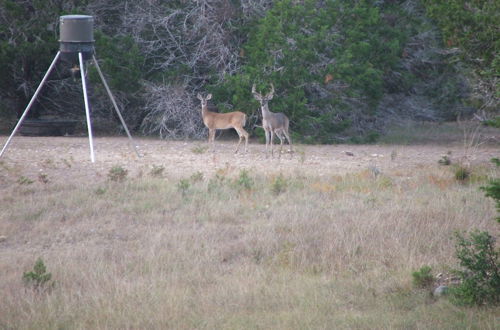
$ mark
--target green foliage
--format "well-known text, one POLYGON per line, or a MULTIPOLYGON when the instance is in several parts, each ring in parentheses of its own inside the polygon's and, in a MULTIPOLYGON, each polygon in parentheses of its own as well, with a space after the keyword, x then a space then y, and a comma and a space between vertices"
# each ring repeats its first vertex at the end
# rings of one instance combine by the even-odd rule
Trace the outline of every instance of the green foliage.
POLYGON ((120 182, 124 181, 126 178, 128 174, 128 170, 127 170, 121 166, 117 165, 111 168, 108 173, 108 177, 111 181, 120 182))
MULTIPOLYGON (((67 13, 57 1, 45 0, 32 0, 26 1, 0 0, 0 52, 0 111, 5 111, 10 114, 17 109, 18 113, 24 107, 47 70, 57 51, 58 45, 56 34, 58 17, 67 13), (14 108, 7 105, 14 104, 14 108)), ((66 1, 64 8, 77 10, 85 5, 86 1, 66 1)), ((37 115, 38 109, 35 105, 29 115, 37 115)))
POLYGON ((153 177, 159 178, 163 177, 163 173, 165 169, 165 167, 161 165, 153 165, 150 171, 150 175, 153 177))
POLYGON ((451 289, 452 302, 461 305, 496 305, 500 303, 500 278, 499 259, 500 251, 495 248, 495 239, 487 232, 482 232, 475 230, 470 233, 468 238, 459 233, 456 233, 456 257, 459 259, 462 270, 456 271, 462 282, 459 285, 451 289))
POLYGON ((198 171, 194 173, 190 176, 191 181, 194 182, 201 182, 203 180, 204 176, 202 172, 200 171, 198 171))
POLYGON ((421 288, 427 288, 431 287, 434 282, 434 277, 432 274, 432 268, 429 266, 424 266, 419 269, 419 270, 412 273, 413 283, 416 287, 421 288))
POLYGON ((498 116, 493 119, 489 120, 484 123, 488 126, 489 126, 497 128, 500 128, 500 116, 498 116))
POLYGON ((428 15, 437 21, 443 32, 443 36, 445 43, 448 47, 459 47, 465 50, 461 55, 467 60, 474 63, 483 69, 483 74, 498 74, 500 71, 500 38, 498 38, 498 23, 500 20, 500 2, 496 1, 484 0, 466 1, 468 0, 450 0, 446 1, 432 0, 424 0, 423 2, 426 7, 428 15))
POLYGON ((225 174, 217 172, 214 177, 210 178, 210 179, 207 185, 207 189, 209 193, 215 192, 220 188, 226 183, 226 179, 225 174))
MULTIPOLYGON (((276 94, 270 105, 272 111, 284 113, 290 118, 293 132, 297 132, 307 142, 331 142, 335 140, 335 136, 350 126, 349 116, 351 111, 365 111, 365 115, 370 116, 374 115, 374 110, 384 91, 383 73, 397 65, 405 38, 404 33, 388 24, 382 18, 381 9, 373 6, 369 1, 325 1, 320 4, 316 1, 309 0, 298 2, 290 0, 277 1, 251 32, 248 41, 244 47, 243 66, 239 74, 226 77, 225 84, 211 87, 217 101, 235 104, 236 109, 244 109, 248 112, 258 108, 258 104, 251 95, 251 85, 257 82, 257 89, 264 92, 268 90, 271 82, 276 88, 276 94), (359 110, 361 102, 363 110, 359 110)), ((377 137, 373 135, 368 138, 373 139, 377 137)))
POLYGON ((183 197, 186 197, 187 195, 187 193, 190 187, 190 183, 188 179, 182 179, 178 182, 177 187, 177 188, 181 193, 183 197))
MULTIPOLYGON (((41 258, 38 258, 34 266, 33 271, 25 272, 23 274, 23 282, 27 285, 38 291, 42 290, 48 287, 52 277, 52 274, 47 272, 46 266, 41 258)), ((52 286, 54 283, 52 281, 52 286)))
POLYGON ((22 176, 16 181, 21 185, 29 185, 33 183, 34 183, 34 181, 27 177, 23 176, 22 176))
POLYGON ((206 145, 197 145, 191 149, 192 152, 196 154, 201 154, 205 153, 208 149, 209 147, 206 145))
MULTIPOLYGON (((496 178, 491 180, 488 186, 481 187, 481 190, 485 191, 487 197, 490 197, 494 199, 496 203, 496 207, 498 212, 500 213, 500 178, 496 178)), ((496 158, 493 158, 492 161, 498 167, 500 167, 500 159, 496 158)), ((499 222, 500 222, 500 215, 495 219, 499 222)))
MULTIPOLYGON (((140 92, 141 86, 140 81, 144 76, 143 69, 144 58, 138 46, 130 36, 108 36, 100 31, 95 31, 95 47, 99 51, 97 55, 101 69, 106 75, 106 79, 112 90, 124 92, 131 94, 140 92)), ((92 65, 90 68, 90 79, 94 82, 100 82, 96 68, 92 65)), ((106 93, 103 87, 101 93, 106 93)))
POLYGON ((470 174, 471 174, 469 169, 463 166, 460 166, 456 168, 455 173, 455 179, 458 181, 462 182, 467 180, 470 176, 470 174))
POLYGON ((451 164, 451 160, 447 155, 443 155, 438 161, 439 164, 445 166, 447 166, 451 164))
POLYGON ((286 190, 288 186, 288 182, 284 176, 280 173, 279 175, 272 180, 271 187, 271 191, 276 195, 278 195, 282 193, 286 190))
POLYGON ((478 107, 497 112, 498 99, 500 95, 500 89, 496 80, 500 72, 500 41, 498 29, 498 23, 500 19, 500 1, 478 0, 473 1, 463 0, 450 0, 446 1, 434 0, 424 0, 423 2, 429 16, 435 20, 441 29, 443 36, 443 43, 450 48, 457 47, 462 51, 455 55, 465 62, 469 67, 473 68, 474 80, 479 79, 473 83, 481 96, 477 99, 471 99, 472 104, 478 107), (489 87, 493 90, 488 92, 489 87), (482 96, 486 99, 481 100, 482 96))
POLYGON ((239 190, 251 190, 254 185, 254 181, 253 180, 250 176, 248 171, 244 169, 242 170, 241 170, 238 178, 237 178, 235 182, 236 186, 239 190))

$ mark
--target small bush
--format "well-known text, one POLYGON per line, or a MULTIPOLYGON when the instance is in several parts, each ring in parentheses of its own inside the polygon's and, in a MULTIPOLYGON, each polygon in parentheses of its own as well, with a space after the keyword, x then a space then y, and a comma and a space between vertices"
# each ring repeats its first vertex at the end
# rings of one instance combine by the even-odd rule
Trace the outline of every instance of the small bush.
POLYGON ((254 184, 254 183, 253 179, 249 176, 249 172, 246 170, 242 170, 238 178, 235 182, 236 185, 238 189, 247 190, 251 190, 254 184))
POLYGON ((151 170, 150 173, 151 176, 156 178, 160 178, 163 177, 163 173, 165 169, 164 166, 161 166, 153 165, 151 170))
MULTIPOLYGON (((496 178, 492 180, 491 180, 488 186, 481 187, 480 189, 486 192, 486 196, 494 199, 496 203, 496 207, 498 212, 500 213, 500 178, 496 178)), ((495 165, 500 167, 500 160, 496 158, 493 158, 492 161, 495 165)), ((500 221, 500 216, 499 215, 496 219, 499 223, 500 221)))
POLYGON ((44 173, 39 173, 38 176, 38 181, 45 184, 49 182, 48 175, 44 173))
POLYGON ((213 192, 217 189, 221 187, 225 184, 226 179, 225 175, 220 173, 216 173, 215 176, 210 179, 207 186, 208 192, 213 192))
POLYGON ((278 195, 282 193, 287 189, 288 183, 287 181, 281 173, 280 174, 280 175, 273 179, 271 186, 271 191, 276 195, 278 195))
POLYGON ((204 177, 204 174, 200 171, 196 171, 198 172, 193 173, 190 178, 193 183, 202 181, 204 177))
POLYGON ((54 282, 50 283, 52 277, 52 273, 47 273, 46 267, 42 259, 40 257, 36 262, 34 266, 33 271, 23 273, 23 281, 27 286, 31 286, 34 289, 38 291, 43 290, 52 286, 53 286, 54 282))
POLYGON ((442 157, 442 158, 438 160, 438 162, 440 165, 447 166, 451 164, 451 162, 450 158, 446 155, 445 155, 443 156, 442 157))
POLYGON ((481 232, 476 230, 471 232, 468 238, 459 233, 456 233, 456 257, 459 259, 462 270, 456 270, 455 272, 462 281, 459 285, 451 289, 452 301, 459 305, 484 305, 489 304, 496 305, 500 303, 500 278, 499 259, 500 251, 495 249, 495 239, 487 232, 481 232))
POLYGON ((108 173, 108 178, 112 181, 119 182, 124 181, 128 174, 128 171, 122 167, 120 166, 115 166, 111 168, 108 173))
POLYGON ((421 288, 429 288, 434 282, 434 277, 431 272, 432 268, 429 266, 424 266, 419 269, 419 270, 412 273, 413 281, 413 283, 416 287, 421 288))
POLYGON ((33 183, 34 181, 27 177, 23 176, 21 176, 18 180, 17 182, 21 185, 29 185, 33 183))
POLYGON ((188 191, 190 187, 190 183, 188 179, 181 179, 178 183, 177 185, 177 189, 181 192, 183 197, 184 197, 187 195, 187 191, 188 191))
POLYGON ((467 180, 470 176, 470 170, 462 166, 459 166, 455 171, 455 179, 462 182, 467 180))
POLYGON ((201 154, 205 153, 208 149, 208 146, 204 145, 199 145, 194 147, 190 150, 194 153, 197 154, 201 154))

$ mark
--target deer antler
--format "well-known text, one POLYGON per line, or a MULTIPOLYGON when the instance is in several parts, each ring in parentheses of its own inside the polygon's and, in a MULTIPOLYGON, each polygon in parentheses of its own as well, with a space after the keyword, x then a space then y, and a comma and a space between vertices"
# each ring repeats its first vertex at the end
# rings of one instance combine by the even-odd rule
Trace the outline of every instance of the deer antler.
POLYGON ((256 89, 256 84, 254 83, 252 87, 252 94, 257 94, 256 89))
POLYGON ((254 83, 252 87, 252 93, 255 99, 259 101, 262 100, 262 95, 256 91, 256 84, 254 83))
POLYGON ((271 100, 273 97, 275 90, 273 83, 271 83, 271 90, 266 96, 267 99, 271 100))

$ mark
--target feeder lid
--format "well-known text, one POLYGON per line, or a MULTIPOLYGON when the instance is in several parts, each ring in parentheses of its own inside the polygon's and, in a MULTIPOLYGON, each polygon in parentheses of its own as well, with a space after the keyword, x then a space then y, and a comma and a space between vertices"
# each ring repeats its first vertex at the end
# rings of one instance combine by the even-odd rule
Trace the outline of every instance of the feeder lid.
POLYGON ((66 15, 64 16, 60 16, 60 42, 78 43, 82 42, 86 43, 90 42, 94 42, 93 33, 93 17, 88 15, 66 15))

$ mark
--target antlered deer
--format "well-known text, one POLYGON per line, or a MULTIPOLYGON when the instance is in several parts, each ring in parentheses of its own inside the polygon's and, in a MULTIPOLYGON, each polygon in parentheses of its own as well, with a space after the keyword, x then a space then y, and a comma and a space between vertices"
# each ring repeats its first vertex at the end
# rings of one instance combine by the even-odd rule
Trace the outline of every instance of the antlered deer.
POLYGON ((238 111, 226 113, 218 113, 209 111, 207 105, 207 101, 211 99, 212 94, 208 94, 205 98, 200 94, 198 92, 197 97, 201 102, 203 122, 209 130, 208 143, 212 142, 212 151, 215 151, 215 134, 217 129, 225 129, 234 128, 239 136, 239 141, 235 153, 237 153, 243 138, 245 138, 245 154, 247 151, 248 140, 249 134, 243 128, 246 122, 246 115, 242 112, 238 111))
POLYGON ((255 99, 259 101, 261 106, 262 116, 262 126, 265 131, 266 143, 266 158, 268 154, 268 146, 270 142, 271 148, 271 154, 273 157, 273 144, 274 134, 276 134, 280 140, 281 144, 280 153, 280 157, 282 152, 284 138, 286 137, 290 146, 290 152, 293 152, 291 140, 289 136, 289 120, 285 114, 281 113, 274 113, 269 110, 268 103, 273 97, 274 93, 274 87, 271 83, 271 91, 264 96, 256 91, 255 83, 252 87, 252 93, 255 99))

